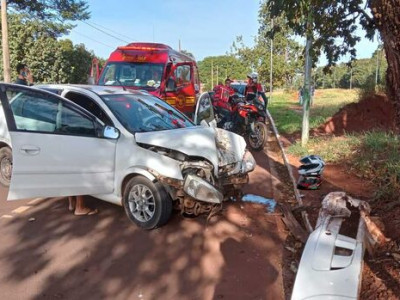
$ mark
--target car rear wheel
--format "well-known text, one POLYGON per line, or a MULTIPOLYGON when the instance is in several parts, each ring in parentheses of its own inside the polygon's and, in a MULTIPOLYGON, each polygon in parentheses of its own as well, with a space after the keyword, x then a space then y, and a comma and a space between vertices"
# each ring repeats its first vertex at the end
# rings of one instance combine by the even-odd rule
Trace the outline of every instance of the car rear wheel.
POLYGON ((144 177, 138 176, 130 179, 124 191, 123 200, 123 205, 128 218, 138 226, 145 229, 152 229, 164 225, 170 218, 172 210, 172 200, 161 184, 157 182, 155 183, 144 177))
POLYGON ((1 184, 6 187, 9 187, 11 181, 12 169, 12 150, 8 147, 4 147, 0 148, 0 184, 1 184))

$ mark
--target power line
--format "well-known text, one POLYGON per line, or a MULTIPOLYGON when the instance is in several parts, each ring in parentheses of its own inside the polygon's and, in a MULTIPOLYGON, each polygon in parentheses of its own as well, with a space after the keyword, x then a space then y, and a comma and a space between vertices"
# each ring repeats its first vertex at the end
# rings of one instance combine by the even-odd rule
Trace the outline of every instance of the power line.
POLYGON ((122 34, 120 33, 105 27, 99 24, 92 22, 84 21, 80 20, 83 22, 87 24, 91 24, 90 23, 94 25, 109 31, 122 37, 124 37, 130 39, 132 41, 137 41, 137 40, 130 37, 122 34))
POLYGON ((80 21, 95 29, 107 35, 125 43, 129 43, 128 41, 124 40, 121 39, 101 29, 96 27, 96 26, 93 25, 88 23, 88 22, 82 20, 80 21))
POLYGON ((72 30, 70 30, 77 34, 86 38, 95 42, 103 45, 107 47, 115 49, 114 48, 116 47, 108 45, 104 43, 94 39, 88 36, 78 32, 74 29, 72 30))

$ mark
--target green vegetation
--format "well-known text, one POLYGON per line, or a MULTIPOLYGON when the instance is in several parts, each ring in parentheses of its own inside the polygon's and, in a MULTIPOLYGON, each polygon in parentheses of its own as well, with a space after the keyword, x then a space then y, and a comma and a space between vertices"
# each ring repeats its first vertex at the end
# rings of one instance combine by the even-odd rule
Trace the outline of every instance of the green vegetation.
MULTIPOLYGON (((275 121, 279 132, 283 134, 291 134, 301 130, 302 118, 302 106, 299 105, 298 100, 298 93, 294 92, 290 93, 282 91, 278 91, 273 93, 269 106, 269 110, 275 121)), ((358 90, 328 89, 330 90, 316 90, 313 101, 310 113, 310 129, 315 128, 324 123, 327 118, 333 115, 344 106, 352 102, 357 102, 358 90)))
MULTIPOLYGON (((323 137, 311 137, 306 147, 302 147, 300 141, 289 147, 288 152, 295 156, 301 157, 310 154, 319 154, 327 163, 340 163, 346 165, 350 171, 371 182, 376 188, 375 199, 379 201, 388 200, 400 200, 398 192, 400 188, 400 137, 392 132, 372 131, 361 134, 350 134, 338 137, 331 136, 323 137)), ((278 92, 273 94, 273 100, 270 105, 270 111, 281 134, 294 134, 300 131, 301 121, 301 115, 296 111, 300 108, 293 93, 278 92)), ((311 109, 311 129, 320 125, 323 119, 330 117, 346 104, 357 101, 357 91, 341 90, 317 90, 314 103, 311 109)))
POLYGON ((335 163, 340 162, 349 158, 353 155, 356 150, 355 149, 360 146, 361 142, 360 136, 349 135, 341 138, 335 137, 315 138, 311 138, 306 148, 302 147, 300 143, 296 143, 289 148, 289 153, 293 155, 301 157, 311 154, 316 154, 322 157, 327 162, 335 163))
POLYGON ((301 147, 300 143, 295 144, 289 148, 289 153, 299 157, 311 154, 319 154, 327 163, 341 163, 347 165, 351 171, 368 180, 376 186, 374 198, 377 200, 400 200, 398 192, 400 188, 400 140, 398 135, 390 132, 372 131, 364 134, 352 135, 347 135, 343 137, 311 138, 306 148, 301 147))
MULTIPOLYGON (((12 78, 13 82, 17 76, 16 67, 19 62, 26 63, 31 70, 34 77, 35 83, 87 83, 91 62, 94 57, 94 53, 87 50, 83 44, 75 45, 69 40, 58 40, 57 36, 67 28, 62 25, 38 19, 33 19, 27 15, 19 14, 8 14, 9 37, 10 59, 12 78)), ((2 62, 0 62, 0 71, 2 75, 2 62)))

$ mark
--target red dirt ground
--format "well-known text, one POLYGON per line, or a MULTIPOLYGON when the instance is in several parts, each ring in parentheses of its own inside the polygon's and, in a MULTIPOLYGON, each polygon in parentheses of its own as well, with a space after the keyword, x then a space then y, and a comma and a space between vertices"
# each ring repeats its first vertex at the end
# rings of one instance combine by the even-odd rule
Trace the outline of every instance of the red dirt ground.
MULTIPOLYGON (((388 211, 373 204, 371 215, 379 217, 383 222, 385 235, 391 239, 384 249, 379 250, 373 258, 366 254, 364 258, 364 266, 360 299, 400 299, 400 205, 388 211)), ((332 135, 339 136, 345 133, 369 131, 374 129, 393 130, 394 126, 394 109, 392 103, 383 95, 374 95, 357 103, 353 103, 344 107, 324 124, 312 132, 311 135, 332 135)), ((301 191, 305 206, 309 207, 308 211, 312 225, 315 224, 321 201, 326 194, 335 191, 344 191, 353 197, 367 201, 371 199, 374 188, 371 183, 360 178, 350 172, 345 165, 339 165, 327 164, 324 173, 324 180, 319 190, 307 191, 301 191)), ((297 266, 302 254, 296 247, 290 247, 292 251, 285 251, 287 265, 293 262, 297 266)), ((300 164, 297 157, 288 157, 294 172, 296 176, 297 168, 300 164)), ((282 137, 282 142, 287 145, 297 138, 298 133, 291 136, 282 137)), ((295 278, 294 272, 285 278, 285 288, 291 285, 295 278)), ((292 240, 292 246, 297 244, 292 240)))
POLYGON ((385 95, 377 94, 364 99, 357 103, 352 103, 342 108, 339 112, 329 119, 322 125, 314 131, 314 134, 327 134, 342 135, 345 133, 369 131, 373 129, 385 129, 390 130, 394 128, 394 121, 395 117, 393 104, 389 101, 385 95))

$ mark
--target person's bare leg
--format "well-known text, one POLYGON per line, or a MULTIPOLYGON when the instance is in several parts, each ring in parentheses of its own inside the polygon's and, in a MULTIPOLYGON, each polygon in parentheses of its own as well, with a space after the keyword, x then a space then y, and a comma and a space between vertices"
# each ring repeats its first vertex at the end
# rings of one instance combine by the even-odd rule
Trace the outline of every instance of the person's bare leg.
POLYGON ((76 196, 76 205, 74 214, 77 215, 90 215, 95 214, 99 211, 97 209, 93 210, 85 206, 84 201, 84 196, 76 196))
POLYGON ((75 205, 75 200, 76 200, 74 196, 70 196, 69 198, 68 196, 69 203, 68 210, 70 211, 74 211, 75 205))

